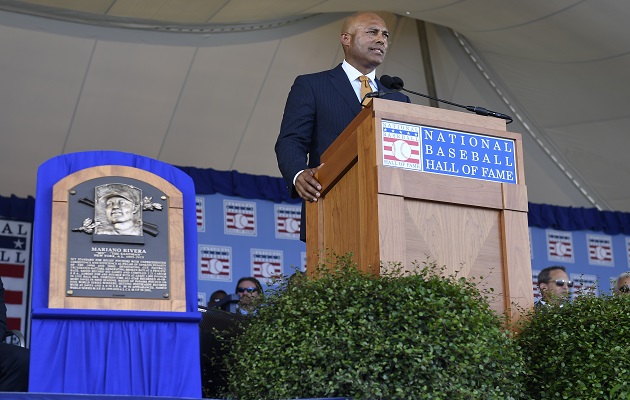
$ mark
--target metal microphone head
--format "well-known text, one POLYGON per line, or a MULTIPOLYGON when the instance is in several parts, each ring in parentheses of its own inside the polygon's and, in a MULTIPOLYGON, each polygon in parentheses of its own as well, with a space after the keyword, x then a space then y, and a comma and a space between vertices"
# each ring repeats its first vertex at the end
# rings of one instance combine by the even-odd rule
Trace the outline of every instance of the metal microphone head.
POLYGON ((396 90, 394 87, 395 83, 394 79, 391 76, 387 75, 382 75, 380 79, 380 83, 386 88, 392 90, 396 90))

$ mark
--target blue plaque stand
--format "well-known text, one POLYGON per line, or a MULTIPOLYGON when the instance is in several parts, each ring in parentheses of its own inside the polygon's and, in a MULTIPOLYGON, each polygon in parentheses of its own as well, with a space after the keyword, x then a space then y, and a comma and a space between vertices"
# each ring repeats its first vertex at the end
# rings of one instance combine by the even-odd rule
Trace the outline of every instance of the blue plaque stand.
POLYGON ((31 361, 29 392, 201 398, 201 384, 198 325, 201 317, 197 310, 197 234, 195 212, 195 191, 192 179, 177 168, 159 161, 133 154, 109 151, 96 151, 69 154, 56 157, 42 164, 38 170, 33 249, 33 267, 31 361), (181 312, 69 309, 48 307, 51 257, 52 197, 54 185, 67 176, 81 170, 102 165, 115 165, 133 167, 155 174, 172 184, 182 193, 183 201, 186 310, 181 312))

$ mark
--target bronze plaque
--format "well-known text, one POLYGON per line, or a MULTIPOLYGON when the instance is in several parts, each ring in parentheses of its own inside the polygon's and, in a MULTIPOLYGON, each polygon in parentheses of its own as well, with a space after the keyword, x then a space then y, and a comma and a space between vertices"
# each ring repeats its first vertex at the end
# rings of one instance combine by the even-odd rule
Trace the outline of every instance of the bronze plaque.
POLYGON ((68 189, 68 227, 66 288, 66 296, 76 297, 135 298, 168 300, 170 296, 168 196, 150 184, 133 178, 118 176, 106 176, 85 181, 68 189))

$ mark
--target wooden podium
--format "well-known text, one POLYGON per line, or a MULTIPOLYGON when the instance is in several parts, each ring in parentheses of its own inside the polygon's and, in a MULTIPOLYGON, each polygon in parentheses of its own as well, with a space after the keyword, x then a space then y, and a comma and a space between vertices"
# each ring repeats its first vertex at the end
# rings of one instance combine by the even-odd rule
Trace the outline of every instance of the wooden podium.
MULTIPOLYGON (((477 279, 480 288, 495 289, 490 299, 492 308, 518 320, 518 308, 528 309, 533 306, 532 278, 527 214, 528 206, 523 167, 522 143, 520 134, 507 132, 504 120, 465 113, 379 99, 374 99, 351 123, 320 158, 324 164, 317 176, 323 188, 319 202, 306 205, 307 237, 307 266, 323 264, 332 252, 340 255, 351 251, 360 269, 379 275, 381 263, 399 262, 409 269, 414 262, 433 261, 446 268, 445 273, 477 279), (512 183, 485 180, 484 176, 472 174, 474 161, 482 170, 485 156, 488 167, 502 162, 502 168, 511 163, 497 156, 504 146, 510 146, 514 174, 512 183), (409 152, 409 145, 404 141, 384 143, 384 126, 396 126, 396 122, 405 128, 419 131, 419 143, 415 152, 409 152), (438 165, 422 156, 425 151, 438 152, 436 137, 430 145, 423 142, 423 134, 443 132, 442 159, 449 161, 438 165), (418 158, 415 163, 397 162, 404 167, 388 166, 386 158, 397 159, 390 154, 401 144, 401 160, 418 158), (470 177, 449 175, 449 169, 466 171, 470 177), (465 159, 459 166, 450 162, 450 155, 465 159), (426 173, 423 163, 442 170, 426 173), (487 155, 484 147, 495 147, 499 153, 487 155), (454 148, 460 142, 464 147, 454 148)), ((493 176, 512 176, 487 167, 485 172, 493 176)))

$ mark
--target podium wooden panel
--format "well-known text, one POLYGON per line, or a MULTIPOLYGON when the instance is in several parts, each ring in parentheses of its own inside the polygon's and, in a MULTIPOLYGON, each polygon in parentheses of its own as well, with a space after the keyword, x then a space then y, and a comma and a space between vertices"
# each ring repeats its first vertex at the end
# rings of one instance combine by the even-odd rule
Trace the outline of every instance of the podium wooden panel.
POLYGON ((414 261, 436 260, 439 266, 446 266, 445 273, 477 279, 480 288, 494 288, 491 305, 496 311, 516 317, 519 308, 530 309, 533 305, 533 298, 529 238, 527 222, 527 197, 524 174, 521 135, 506 131, 504 120, 464 113, 378 99, 374 99, 353 121, 321 157, 324 164, 317 176, 322 185, 322 195, 317 203, 307 203, 307 266, 324 264, 332 252, 340 255, 351 251, 360 268, 374 274, 380 273, 380 263, 400 262, 409 269, 414 261), (517 184, 501 183, 383 166, 381 123, 383 119, 400 122, 514 140, 517 184))

